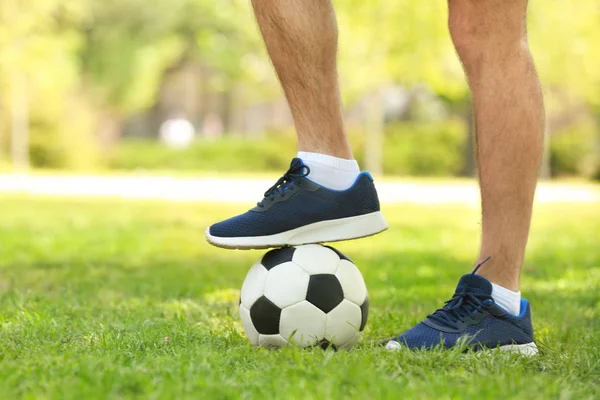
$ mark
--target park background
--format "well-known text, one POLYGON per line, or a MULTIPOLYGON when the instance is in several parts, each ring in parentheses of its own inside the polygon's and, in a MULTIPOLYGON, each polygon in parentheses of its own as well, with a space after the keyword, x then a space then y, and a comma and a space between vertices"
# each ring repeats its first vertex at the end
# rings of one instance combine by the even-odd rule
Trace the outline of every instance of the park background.
MULTIPOLYGON (((291 117, 246 0, 156 0, 150 8, 141 0, 84 0, 70 3, 58 0, 3 0, 0 6, 0 169, 9 170, 41 169, 104 172, 115 171, 259 172, 284 170, 296 149, 291 117), (173 151, 157 140, 161 124, 177 115, 193 123, 197 136, 190 147, 173 151)), ((473 138, 468 88, 447 31, 446 3, 442 1, 378 1, 340 0, 335 2, 340 30, 339 69, 348 130, 357 160, 375 174, 410 176, 474 176, 475 170, 472 154, 473 138)), ((547 113, 546 148, 541 176, 600 179, 600 14, 597 0, 532 2, 529 13, 530 44, 543 86, 547 113)))
POLYGON ((377 188, 390 229, 378 236, 336 244, 362 271, 369 291, 370 316, 361 344, 346 352, 288 348, 276 352, 249 346, 238 316, 239 289, 250 266, 262 257, 263 251, 228 251, 207 245, 204 236, 206 226, 249 209, 287 168, 296 151, 292 120, 267 56, 247 0, 0 0, 0 399, 272 399, 398 399, 600 399, 600 213, 600 2, 596 0, 531 0, 529 15, 530 42, 542 83, 547 111, 546 146, 521 284, 522 295, 530 301, 539 356, 530 359, 502 353, 462 353, 462 349, 388 353, 378 343, 415 325, 451 297, 459 276, 470 271, 478 251, 481 217, 472 153, 473 139, 468 88, 447 31, 446 0, 334 0, 340 28, 339 68, 348 132, 360 165, 376 174, 377 188), (173 119, 191 122, 197 135, 190 144, 172 147, 159 139, 162 126, 173 119))

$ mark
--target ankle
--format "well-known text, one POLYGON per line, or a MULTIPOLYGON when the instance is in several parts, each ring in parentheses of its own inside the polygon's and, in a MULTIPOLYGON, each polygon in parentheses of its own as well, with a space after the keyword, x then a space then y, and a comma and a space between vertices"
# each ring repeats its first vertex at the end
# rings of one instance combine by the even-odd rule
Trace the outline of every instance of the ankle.
POLYGON ((354 160, 354 156, 345 136, 343 133, 339 140, 335 140, 339 144, 335 146, 329 146, 323 147, 321 143, 314 145, 309 145, 305 143, 299 142, 298 153, 314 154, 318 154, 325 155, 341 159, 348 160, 354 160))
MULTIPOLYGON (((501 259, 492 256, 489 260, 482 264, 480 268, 478 269, 477 274, 484 277, 493 283, 499 285, 512 291, 517 292, 520 290, 520 269, 519 264, 512 263, 505 259, 501 259)), ((476 264, 479 265, 488 257, 486 256, 480 256, 476 264)))
POLYGON ((310 168, 310 172, 308 178, 316 183, 328 188, 336 190, 345 190, 353 185, 360 172, 358 164, 355 160, 344 159, 325 154, 300 151, 297 156, 310 168))

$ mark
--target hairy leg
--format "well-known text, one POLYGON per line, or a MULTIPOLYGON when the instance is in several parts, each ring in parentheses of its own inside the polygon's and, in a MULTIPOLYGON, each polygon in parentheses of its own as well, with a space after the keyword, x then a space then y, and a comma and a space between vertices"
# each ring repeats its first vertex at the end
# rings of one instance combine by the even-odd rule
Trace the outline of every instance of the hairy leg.
POLYGON ((529 231, 535 189, 542 152, 544 117, 542 94, 532 58, 528 48, 526 28, 527 0, 449 0, 449 25, 452 38, 467 75, 472 92, 476 138, 476 154, 479 170, 483 215, 480 260, 488 256, 493 257, 480 270, 480 274, 497 284, 515 291, 519 289, 519 278, 529 231))
POLYGON ((337 24, 331 0, 252 0, 256 17, 270 56, 290 106, 297 131, 299 150, 324 154, 347 159, 353 159, 344 128, 337 73, 337 24))

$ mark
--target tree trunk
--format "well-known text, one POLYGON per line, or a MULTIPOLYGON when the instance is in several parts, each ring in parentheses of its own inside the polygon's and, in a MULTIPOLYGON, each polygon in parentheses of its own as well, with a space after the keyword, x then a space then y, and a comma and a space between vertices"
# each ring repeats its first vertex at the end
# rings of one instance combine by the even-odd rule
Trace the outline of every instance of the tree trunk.
POLYGON ((365 165, 367 170, 374 175, 381 176, 383 173, 383 151, 384 139, 385 117, 385 113, 382 94, 380 90, 376 90, 370 98, 366 108, 365 119, 366 138, 365 145, 365 165))
POLYGON ((550 160, 550 147, 551 143, 550 126, 550 118, 546 114, 545 122, 544 137, 542 159, 540 171, 540 178, 545 179, 550 179, 552 175, 550 160))
POLYGON ((123 129, 123 119, 118 112, 114 112, 109 110, 104 110, 101 114, 97 130, 97 138, 102 150, 103 154, 106 154, 113 150, 120 140, 123 129))
POLYGON ((233 88, 229 86, 221 95, 221 108, 220 112, 221 118, 223 125, 223 134, 230 134, 234 133, 233 128, 233 123, 232 118, 233 114, 234 102, 233 88))
POLYGON ((30 164, 29 155, 29 108, 27 92, 27 78, 24 72, 15 70, 12 75, 11 80, 11 95, 11 154, 13 169, 17 172, 27 172, 30 164))
POLYGON ((472 105, 472 101, 470 99, 464 112, 464 116, 467 127, 467 136, 464 157, 464 167, 461 175, 468 177, 474 177, 476 174, 475 151, 475 128, 472 105))

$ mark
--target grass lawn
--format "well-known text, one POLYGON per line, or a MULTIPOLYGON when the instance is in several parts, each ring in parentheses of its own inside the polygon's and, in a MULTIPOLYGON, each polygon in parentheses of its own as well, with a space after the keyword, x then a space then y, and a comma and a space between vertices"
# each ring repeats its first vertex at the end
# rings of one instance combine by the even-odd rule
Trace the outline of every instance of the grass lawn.
POLYGON ((478 210, 465 206, 431 206, 399 205, 384 208, 391 226, 387 233, 372 238, 335 245, 352 258, 365 275, 371 302, 371 313, 362 344, 347 352, 288 349, 273 351, 251 348, 244 337, 237 313, 238 292, 248 267, 262 255, 261 251, 229 251, 208 247, 202 236, 206 225, 247 207, 218 205, 4 197, 0 202, 0 398, 47 398, 68 399, 119 398, 325 398, 449 398, 556 398, 591 399, 600 397, 600 205, 545 204, 537 206, 533 230, 523 275, 522 294, 531 301, 540 355, 531 359, 495 352, 483 356, 452 351, 389 353, 369 343, 409 328, 449 298, 459 277, 470 269, 477 250, 479 225, 478 210))

